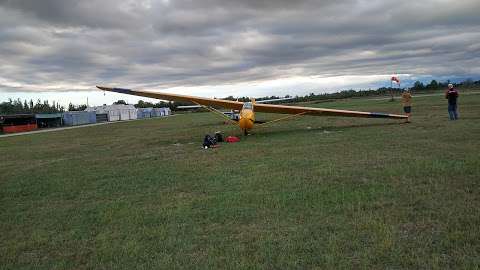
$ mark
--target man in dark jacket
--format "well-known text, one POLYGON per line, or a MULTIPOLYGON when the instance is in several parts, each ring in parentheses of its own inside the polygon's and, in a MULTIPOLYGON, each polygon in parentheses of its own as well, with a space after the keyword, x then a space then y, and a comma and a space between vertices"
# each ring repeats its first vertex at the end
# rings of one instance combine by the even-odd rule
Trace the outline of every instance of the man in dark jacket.
POLYGON ((457 120, 458 118, 457 105, 457 100, 459 95, 457 90, 454 88, 452 84, 448 84, 448 89, 445 94, 445 98, 448 99, 448 111, 450 119, 451 120, 457 120))

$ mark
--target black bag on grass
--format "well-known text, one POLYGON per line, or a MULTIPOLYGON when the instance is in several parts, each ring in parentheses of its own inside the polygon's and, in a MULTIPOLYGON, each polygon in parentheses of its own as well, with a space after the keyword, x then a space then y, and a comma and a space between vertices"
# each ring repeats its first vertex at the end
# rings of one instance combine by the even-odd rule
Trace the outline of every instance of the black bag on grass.
POLYGON ((222 134, 220 132, 216 132, 215 135, 216 142, 222 142, 224 141, 223 138, 222 134))
POLYGON ((211 136, 207 134, 206 136, 205 134, 203 145, 204 149, 206 147, 211 147, 211 146, 216 144, 216 139, 211 136))

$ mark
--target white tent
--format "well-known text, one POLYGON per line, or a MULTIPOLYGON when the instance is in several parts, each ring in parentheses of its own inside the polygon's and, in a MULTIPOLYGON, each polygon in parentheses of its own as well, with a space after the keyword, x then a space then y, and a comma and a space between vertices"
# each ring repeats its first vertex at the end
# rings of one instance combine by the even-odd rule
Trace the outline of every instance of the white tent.
POLYGON ((106 105, 102 106, 90 107, 86 108, 85 111, 95 111, 97 115, 98 114, 107 114, 108 117, 108 121, 115 121, 128 120, 137 119, 137 109, 132 105, 127 105, 119 104, 117 105, 106 105))
POLYGON ((162 108, 153 108, 151 113, 152 117, 158 117, 167 116, 171 114, 171 112, 170 108, 166 107, 162 108))

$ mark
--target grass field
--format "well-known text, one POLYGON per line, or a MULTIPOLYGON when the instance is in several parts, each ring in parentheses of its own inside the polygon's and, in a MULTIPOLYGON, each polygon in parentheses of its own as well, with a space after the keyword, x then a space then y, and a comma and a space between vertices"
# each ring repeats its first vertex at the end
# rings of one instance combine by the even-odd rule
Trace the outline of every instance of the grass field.
MULTIPOLYGON (((223 144, 217 149, 202 150, 201 145, 204 134, 222 130, 227 135, 241 135, 240 130, 221 124, 221 119, 210 113, 185 114, 163 119, 143 120, 107 125, 0 139, 0 269, 341 269, 478 269, 480 264, 480 95, 464 95, 460 103, 460 121, 447 121, 446 101, 441 97, 414 97, 413 124, 403 124, 395 120, 305 117, 260 129, 236 144, 223 144)), ((401 113, 399 102, 360 99, 314 104, 323 107, 401 113)))

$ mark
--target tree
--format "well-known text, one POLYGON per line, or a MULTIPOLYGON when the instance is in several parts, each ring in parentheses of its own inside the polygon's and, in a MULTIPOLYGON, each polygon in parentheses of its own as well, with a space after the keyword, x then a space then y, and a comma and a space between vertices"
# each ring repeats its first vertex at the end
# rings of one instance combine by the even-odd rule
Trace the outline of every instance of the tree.
POLYGON ((138 104, 133 105, 137 108, 145 108, 145 102, 143 100, 139 100, 137 103, 138 104))
POLYGON ((432 89, 437 89, 439 86, 437 81, 436 80, 432 80, 428 86, 427 84, 427 88, 432 89))
POLYGON ((49 105, 49 101, 45 101, 42 103, 39 99, 35 105, 31 99, 28 103, 26 99, 23 102, 19 99, 13 100, 9 98, 8 102, 4 102, 0 103, 0 114, 14 114, 37 113, 52 113, 63 112, 64 108, 57 103, 53 101, 53 105, 49 105))
POLYGON ((419 81, 417 81, 413 84, 415 85, 411 88, 414 90, 423 90, 425 87, 423 83, 419 81))
POLYGON ((71 103, 69 103, 68 110, 69 111, 84 111, 87 107, 87 105, 86 104, 78 105, 74 105, 71 103))
POLYGON ((466 80, 465 80, 463 84, 466 86, 472 86, 474 83, 473 79, 469 78, 466 80))
POLYGON ((119 100, 113 103, 115 105, 121 105, 119 104, 127 105, 126 101, 123 100, 119 100))

